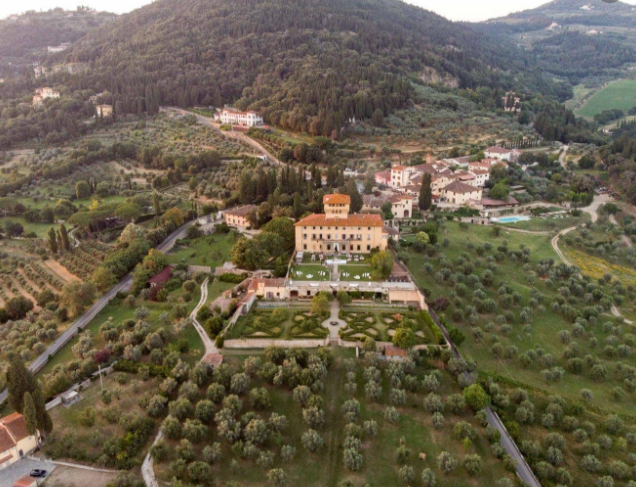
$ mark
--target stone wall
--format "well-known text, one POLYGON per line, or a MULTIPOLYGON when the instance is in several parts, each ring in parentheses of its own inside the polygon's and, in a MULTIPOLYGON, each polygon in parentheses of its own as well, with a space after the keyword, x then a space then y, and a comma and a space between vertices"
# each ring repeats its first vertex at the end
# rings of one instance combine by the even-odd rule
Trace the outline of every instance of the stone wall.
POLYGON ((328 338, 324 339, 302 339, 292 340, 270 339, 235 339, 225 340, 224 345, 224 349, 259 349, 274 346, 284 348, 315 348, 327 346, 329 342, 328 338))

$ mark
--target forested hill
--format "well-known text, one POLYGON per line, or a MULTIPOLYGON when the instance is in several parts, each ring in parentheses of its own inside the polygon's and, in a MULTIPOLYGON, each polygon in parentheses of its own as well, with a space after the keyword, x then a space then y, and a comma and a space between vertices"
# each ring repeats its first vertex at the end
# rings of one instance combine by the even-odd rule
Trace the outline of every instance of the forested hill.
MULTIPOLYGON (((463 87, 512 85, 514 76, 521 72, 532 73, 517 49, 510 44, 493 42, 489 37, 424 10, 395 0, 160 0, 120 18, 113 24, 87 35, 66 54, 67 62, 86 62, 92 67, 91 74, 77 81, 77 87, 88 86, 112 92, 119 100, 116 112, 136 111, 141 98, 147 106, 158 103, 182 106, 232 104, 261 111, 269 122, 285 128, 329 135, 351 117, 366 118, 379 111, 386 113, 407 103, 410 91, 409 75, 463 87)), ((541 80, 535 77, 530 80, 518 78, 515 84, 538 86, 541 80)), ((548 82, 540 86, 549 93, 555 88, 548 82)))
POLYGON ((25 58, 32 60, 36 59, 46 52, 47 46, 56 46, 66 42, 74 42, 91 30, 117 18, 117 14, 98 12, 80 8, 74 11, 68 11, 58 8, 44 12, 30 11, 24 14, 12 16, 0 21, 0 59, 12 58, 13 63, 25 58))
POLYGON ((503 18, 493 19, 483 23, 470 25, 486 33, 507 40, 513 40, 530 51, 540 63, 542 68, 560 76, 568 77, 574 84, 587 77, 600 75, 615 74, 631 63, 636 63, 636 7, 621 2, 607 3, 601 0, 556 0, 534 9, 515 13, 503 18))

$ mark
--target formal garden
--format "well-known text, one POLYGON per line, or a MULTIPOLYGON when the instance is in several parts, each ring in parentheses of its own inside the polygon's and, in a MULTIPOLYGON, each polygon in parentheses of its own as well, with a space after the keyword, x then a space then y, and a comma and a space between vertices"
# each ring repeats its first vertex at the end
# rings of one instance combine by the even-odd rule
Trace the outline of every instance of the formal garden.
POLYGON ((340 337, 346 341, 363 341, 368 337, 376 341, 391 342, 399 328, 406 327, 412 329, 414 333, 414 345, 439 345, 445 343, 440 331, 426 311, 414 311, 407 308, 402 309, 390 308, 345 307, 339 311, 339 317, 347 323, 346 327, 339 330, 340 337))
POLYGON ((316 312, 307 307, 294 306, 286 307, 260 307, 257 303, 248 314, 239 318, 236 323, 229 328, 225 334, 225 339, 240 338, 296 339, 324 339, 329 333, 327 329, 322 326, 322 322, 328 317, 328 312, 316 312))

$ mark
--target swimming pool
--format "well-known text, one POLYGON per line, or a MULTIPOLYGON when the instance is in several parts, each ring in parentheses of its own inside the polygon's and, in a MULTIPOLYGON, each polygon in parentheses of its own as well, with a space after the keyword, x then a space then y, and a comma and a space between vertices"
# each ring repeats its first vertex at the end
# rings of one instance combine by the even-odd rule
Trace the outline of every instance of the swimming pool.
POLYGON ((500 223, 515 223, 521 221, 526 221, 530 220, 530 216, 517 215, 516 216, 512 216, 493 219, 493 221, 500 223))

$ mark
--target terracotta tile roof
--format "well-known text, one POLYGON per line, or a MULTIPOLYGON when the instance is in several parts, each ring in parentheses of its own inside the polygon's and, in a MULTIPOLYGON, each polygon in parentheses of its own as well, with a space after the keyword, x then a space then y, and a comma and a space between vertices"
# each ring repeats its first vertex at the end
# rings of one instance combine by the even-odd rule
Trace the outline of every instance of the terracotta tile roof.
POLYGON ((385 348, 385 356, 390 357, 405 357, 408 355, 408 351, 405 349, 400 348, 392 345, 390 345, 385 348))
POLYGON ((396 165, 391 168, 392 171, 396 171, 399 172, 404 171, 405 167, 401 165, 396 165))
POLYGON ((323 196, 323 204, 351 204, 351 199, 349 195, 337 194, 329 194, 323 196))
POLYGON ((24 417, 20 414, 15 412, 1 419, 0 420, 0 426, 4 426, 8 431, 16 443, 25 438, 27 438, 29 435, 26 428, 26 423, 24 417))
POLYGON ((409 195, 405 194, 397 194, 390 196, 388 199, 389 202, 394 203, 401 202, 399 201, 406 200, 413 200, 413 197, 409 195))
POLYGON ((166 266, 157 274, 148 280, 148 284, 154 284, 156 285, 163 284, 170 280, 172 273, 170 266, 166 266))
POLYGON ((13 484, 13 487, 28 487, 37 486, 37 479, 33 477, 28 476, 24 476, 18 480, 13 484))
POLYGON ((454 181, 442 189, 445 191, 461 194, 471 193, 476 192, 481 190, 476 187, 463 183, 460 181, 454 181))
POLYGON ((489 172, 488 170, 480 169, 475 169, 477 170, 473 170, 473 172, 475 175, 488 174, 489 172))
POLYGON ((514 197, 509 197, 507 201, 485 198, 479 201, 479 204, 486 207, 493 207, 510 206, 514 206, 520 204, 514 197))
POLYGON ((511 150, 502 148, 497 146, 493 146, 495 147, 491 147, 487 148, 485 152, 487 152, 499 154, 507 154, 511 152, 511 150))
POLYGON ((0 452, 5 452, 12 448, 12 447, 16 446, 16 442, 12 438, 8 431, 4 427, 0 427, 0 452))
POLYGON ((218 353, 210 353, 203 357, 202 362, 207 363, 213 366, 214 367, 218 367, 223 361, 223 355, 222 355, 218 353))
POLYGON ((231 210, 225 211, 224 213, 229 215, 238 216, 245 216, 252 210, 257 208, 257 206, 255 205, 244 205, 244 206, 231 210))
POLYGON ((312 214, 296 223, 295 226, 348 226, 365 226, 382 227, 383 225, 382 217, 378 214, 351 214, 341 218, 327 218, 325 214, 312 214))
POLYGON ((390 169, 386 169, 375 174, 375 178, 378 179, 382 179, 386 180, 390 179, 391 171, 390 169))

